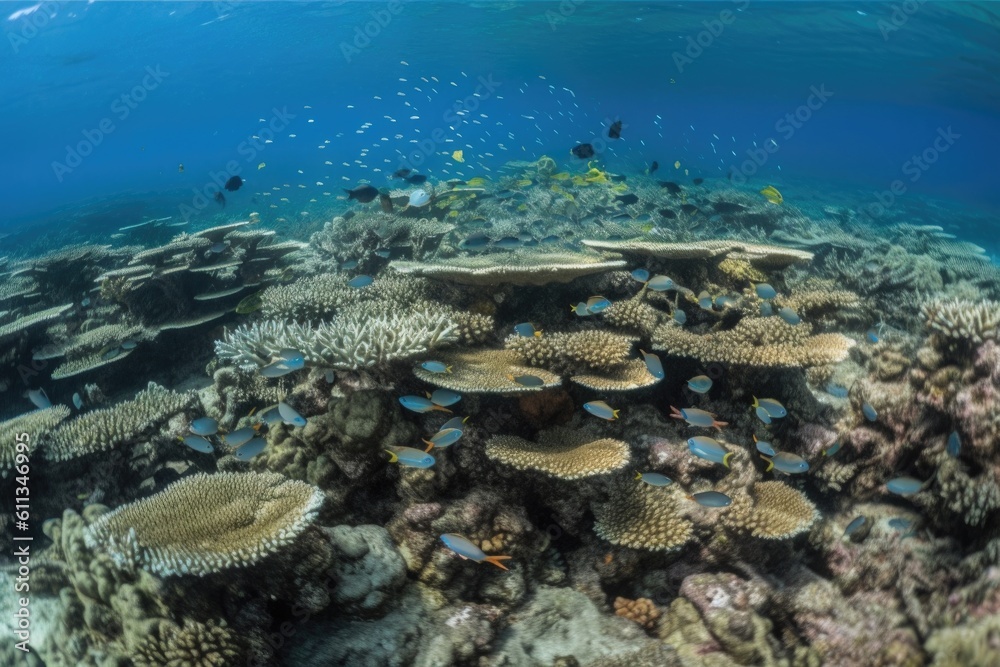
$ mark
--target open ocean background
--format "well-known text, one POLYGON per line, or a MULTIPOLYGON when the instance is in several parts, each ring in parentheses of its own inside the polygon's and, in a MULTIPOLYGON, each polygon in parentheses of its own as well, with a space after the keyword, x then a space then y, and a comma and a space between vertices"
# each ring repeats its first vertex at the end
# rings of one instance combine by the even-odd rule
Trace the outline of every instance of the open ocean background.
POLYGON ((192 218, 192 225, 207 225, 220 213, 232 219, 260 210, 266 225, 342 207, 341 190, 365 179, 378 186, 431 136, 439 137, 418 170, 441 177, 491 176, 509 160, 534 160, 546 154, 579 168, 568 148, 599 136, 610 118, 625 122, 622 139, 599 156, 609 169, 641 172, 655 159, 666 179, 677 160, 690 176, 722 179, 771 137, 780 146, 746 183, 756 190, 773 183, 793 206, 812 201, 862 210, 899 178, 907 187, 885 216, 871 217, 872 224, 920 215, 932 201, 932 220, 997 255, 996 222, 1000 204, 997 157, 1000 147, 1000 7, 993 3, 741 2, 406 2, 90 2, 2 3, 4 42, 0 47, 0 112, 5 129, 0 160, 1 226, 27 247, 56 232, 66 239, 97 239, 143 219, 174 216, 202 190, 212 194, 212 177, 234 160, 246 184, 221 212, 213 203, 192 218), (914 180, 903 169, 947 127, 960 137, 914 180), (775 126, 807 101, 814 87, 833 93, 787 138, 775 126), (291 117, 270 143, 247 152, 247 142, 285 108, 291 117), (93 149, 76 163, 71 154, 83 143, 93 149), (95 135, 104 120, 114 131, 95 135), (449 156, 464 149, 463 165, 449 156))

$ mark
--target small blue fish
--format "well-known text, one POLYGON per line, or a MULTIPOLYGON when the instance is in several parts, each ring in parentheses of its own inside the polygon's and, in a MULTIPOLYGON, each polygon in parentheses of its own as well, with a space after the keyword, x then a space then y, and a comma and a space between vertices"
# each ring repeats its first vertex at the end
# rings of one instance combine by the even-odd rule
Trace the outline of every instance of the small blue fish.
POLYGON ((289 366, 298 369, 302 368, 305 363, 304 353, 296 349, 286 348, 279 351, 278 358, 283 361, 289 366))
POLYGON ((82 308, 86 308, 90 306, 91 300, 89 297, 86 297, 81 300, 80 305, 82 308))
POLYGON ((898 517, 894 517, 887 522, 890 527, 897 530, 904 531, 909 530, 913 526, 914 522, 910 520, 898 517))
POLYGON ((602 312, 606 309, 611 306, 611 301, 602 296, 591 296, 587 302, 587 309, 590 314, 598 314, 602 312))
POLYGON ((358 267, 360 261, 356 260, 348 260, 342 263, 339 267, 343 270, 352 270, 358 267))
POLYGON ((449 419, 438 429, 441 431, 449 429, 455 429, 464 431, 466 422, 468 421, 469 417, 456 416, 449 419))
POLYGON ((522 386, 530 388, 539 387, 545 384, 544 380, 540 377, 528 374, 523 374, 515 376, 509 374, 505 377, 511 381, 522 386))
POLYGON ((197 452, 209 454, 214 451, 213 445, 209 441, 202 437, 197 435, 188 435, 180 440, 188 447, 197 452))
POLYGON ((733 452, 730 452, 714 439, 703 436, 695 436, 687 440, 690 452, 694 455, 700 458, 729 467, 729 459, 733 456, 733 452))
POLYGON ((832 457, 838 453, 842 447, 842 442, 838 440, 834 442, 831 446, 827 448, 822 451, 823 456, 828 457, 832 457))
POLYGON ((447 407, 459 402, 462 398, 462 396, 456 392, 446 389, 438 389, 427 396, 435 406, 447 407))
POLYGON ((391 254, 390 250, 384 249, 379 249, 374 251, 375 255, 383 259, 389 259, 391 254))
POLYGON ((506 237, 499 240, 494 243, 494 247, 502 249, 516 249, 521 245, 521 241, 517 238, 513 237, 506 237))
POLYGON ((844 536, 850 536, 857 532, 869 520, 863 515, 859 515, 848 524, 844 532, 844 536))
POLYGON ((721 310, 735 305, 735 300, 728 296, 723 295, 716 297, 714 303, 716 307, 721 310))
POLYGON ((462 437, 463 433, 462 429, 452 428, 441 430, 428 439, 422 440, 428 447, 427 451, 434 447, 445 448, 450 446, 458 441, 462 437))
POLYGON ((650 272, 643 268, 637 268, 631 272, 631 277, 636 281, 644 283, 650 280, 650 272))
POLYGON ((121 348, 117 346, 113 347, 109 347, 101 356, 101 359, 107 361, 115 358, 121 354, 122 352, 121 348))
POLYGON ((788 324, 791 325, 798 325, 801 321, 800 316, 792 309, 786 306, 783 306, 778 309, 778 316, 788 324))
POLYGON ((280 359, 260 368, 261 375, 265 377, 272 378, 281 377, 300 369, 302 367, 297 368, 293 365, 288 364, 285 360, 280 359))
POLYGON ((374 280, 372 276, 366 275, 360 275, 348 281, 347 286, 354 288, 362 288, 372 284, 374 280))
POLYGON ((708 377, 704 375, 699 375, 688 380, 687 385, 691 391, 701 394, 707 393, 711 388, 713 384, 712 380, 708 377))
POLYGON ((904 496, 912 495, 920 491, 923 484, 923 482, 912 477, 902 476, 893 479, 887 482, 886 487, 889 492, 899 495, 904 496))
POLYGON ((586 317, 591 315, 590 311, 589 311, 585 302, 579 302, 576 306, 570 305, 571 312, 575 314, 579 317, 586 317))
POLYGON ((81 410, 83 406, 83 401, 79 393, 75 392, 72 397, 72 401, 74 406, 77 410, 81 410))
POLYGON ((228 246, 223 242, 217 242, 210 245, 209 251, 215 254, 221 254, 226 250, 228 246))
POLYGON ((398 463, 404 467, 423 468, 428 468, 434 465, 436 459, 428 453, 415 448, 405 447, 399 447, 392 450, 386 450, 390 455, 389 463, 398 463))
POLYGON ((956 458, 959 456, 961 447, 961 440, 957 431, 952 431, 949 436, 946 447, 946 451, 951 457, 956 458))
POLYGON ((687 496, 687 498, 703 506, 708 507, 716 508, 729 506, 732 501, 730 497, 720 492, 714 491, 706 491, 687 496))
POLYGON ((708 428, 716 428, 721 430, 721 427, 729 424, 727 422, 717 421, 712 413, 702 410, 694 408, 680 409, 671 406, 671 417, 677 419, 682 419, 692 426, 708 428))
POLYGON ((647 370, 651 375, 659 380, 665 378, 665 373, 660 359, 658 355, 640 350, 640 352, 644 359, 647 370))
POLYGON ((251 427, 244 427, 223 436, 223 440, 226 445, 233 448, 241 446, 250 440, 256 435, 256 431, 251 427))
POLYGON ((481 249, 486 247, 490 242, 490 238, 486 235, 482 233, 476 233, 461 242, 462 246, 467 249, 481 249))
POLYGON ((826 387, 826 391, 831 395, 838 398, 846 398, 849 392, 847 388, 842 386, 830 383, 826 387))
POLYGON ((441 534, 440 539, 448 549, 460 556, 461 558, 478 562, 487 562, 498 567, 503 570, 509 569, 500 562, 511 558, 510 556, 502 555, 489 556, 469 540, 461 535, 452 533, 441 534))
POLYGON ((562 239, 557 235, 549 235, 541 239, 540 243, 547 244, 557 243, 562 239))
POLYGON ((37 409, 45 409, 53 406, 44 389, 38 388, 40 389, 27 390, 27 396, 37 409))
POLYGON ((869 404, 870 403, 865 402, 862 406, 862 412, 865 418, 869 421, 873 422, 877 420, 878 414, 874 407, 869 404))
POLYGON ((595 416, 605 420, 612 421, 618 419, 619 410, 614 409, 605 402, 603 401, 593 401, 584 404, 583 406, 586 411, 595 416))
POLYGON ((525 322, 517 325, 514 328, 515 333, 522 337, 541 337, 542 331, 538 330, 529 322, 525 322))
POLYGON ((772 422, 771 418, 763 406, 760 406, 755 409, 755 413, 758 418, 765 424, 771 424, 772 422))
POLYGON ((266 448, 267 442, 263 437, 255 437, 240 446, 235 450, 234 455, 237 459, 243 461, 251 459, 260 453, 266 448))
POLYGON ((640 480, 652 486, 661 487, 669 486, 673 482, 670 478, 660 473, 652 472, 641 473, 637 472, 635 478, 636 480, 640 480))
POLYGON ((672 316, 674 321, 681 325, 685 324, 687 320, 687 316, 685 311, 681 310, 679 309, 675 309, 672 316))
POLYGON ((218 431, 218 424, 216 420, 208 417, 203 417, 192 421, 190 428, 191 432, 197 435, 204 436, 210 436, 216 434, 218 431))
POLYGON ((324 373, 324 377, 325 381, 329 384, 333 384, 335 379, 335 374, 333 370, 327 369, 324 373))
POLYGON ((787 412, 783 405, 779 402, 777 400, 768 398, 760 399, 753 397, 754 401, 752 407, 756 408, 760 407, 764 409, 770 418, 775 419, 782 418, 787 416, 787 412))
POLYGON ((659 292, 666 291, 674 289, 676 285, 672 279, 663 275, 656 275, 648 280, 647 285, 651 290, 659 292))
POLYGON ((777 452, 775 451, 773 447, 769 442, 756 440, 756 436, 753 436, 755 443, 756 448, 758 452, 766 456, 771 457, 775 456, 777 452))
POLYGON ((418 396, 408 395, 399 398, 398 400, 403 407, 414 412, 420 413, 424 413, 435 410, 446 412, 452 412, 444 407, 434 404, 430 399, 418 396))
POLYGON ((270 426, 283 421, 277 404, 266 409, 258 414, 258 418, 264 423, 270 426))
POLYGON ((771 317, 774 313, 772 303, 765 301, 760 304, 759 310, 761 317, 771 317))
POLYGON ((126 350, 127 351, 132 350, 136 348, 138 344, 136 341, 131 340, 127 340, 122 342, 120 346, 122 350, 126 350))
POLYGON ((303 427, 307 425, 307 420, 286 403, 280 401, 278 404, 278 411, 281 418, 285 424, 297 427, 303 427))
POLYGON ((879 336, 875 330, 870 330, 866 332, 866 338, 870 343, 875 344, 879 342, 879 336))
POLYGON ((768 466, 764 472, 768 472, 773 469, 786 474, 800 474, 809 471, 809 463, 799 456, 788 452, 779 452, 772 457, 760 456, 768 462, 768 466))
POLYGON ((770 300, 776 298, 777 293, 774 287, 766 283, 760 283, 755 286, 755 291, 758 297, 765 300, 770 300))
POLYGON ((701 308, 709 311, 713 310, 713 299, 706 291, 702 291, 698 296, 698 303, 701 308))
POLYGON ((419 364, 422 369, 432 373, 439 374, 452 373, 452 367, 445 364, 439 361, 426 361, 419 364))

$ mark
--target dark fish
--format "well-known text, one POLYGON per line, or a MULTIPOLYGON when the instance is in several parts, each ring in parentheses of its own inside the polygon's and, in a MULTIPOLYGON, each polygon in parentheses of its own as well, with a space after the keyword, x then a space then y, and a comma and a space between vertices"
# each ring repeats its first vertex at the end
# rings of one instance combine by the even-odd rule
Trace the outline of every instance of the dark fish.
POLYGON ((713 209, 720 214, 737 213, 746 210, 744 206, 737 203, 721 201, 713 203, 713 209))
POLYGON ((698 212, 698 208, 694 205, 690 204, 681 204, 681 211, 689 215, 693 214, 698 212))
POLYGON ((661 216, 668 219, 676 219, 677 216, 675 212, 670 209, 663 208, 658 211, 661 216))
POLYGON ((379 196, 380 205, 383 212, 389 213, 393 213, 393 203, 389 195, 384 193, 380 193, 379 196))
POLYGON ((693 179, 693 184, 696 185, 700 185, 704 182, 703 178, 698 177, 693 179))
POLYGON ((395 178, 400 178, 404 179, 408 177, 412 172, 412 170, 407 168, 402 168, 393 173, 392 176, 395 178))
POLYGON ((617 120, 610 126, 608 134, 609 138, 614 139, 619 139, 621 134, 622 124, 622 120, 617 120))
POLYGON ((406 181, 411 184, 417 185, 425 183, 428 180, 426 175, 417 174, 406 178, 406 181))
POLYGON ((571 153, 578 158, 583 159, 592 158, 595 154, 595 152, 592 145, 588 143, 580 144, 571 149, 571 153))
POLYGON ((227 180, 224 187, 227 191, 234 192, 240 189, 244 182, 242 178, 238 176, 234 176, 227 180))
POLYGON ((640 200, 635 194, 629 193, 627 194, 619 195, 615 197, 616 200, 621 202, 625 205, 631 205, 636 203, 640 200))
POLYGON ((348 193, 348 200, 356 200, 361 203, 369 203, 379 196, 379 191, 375 187, 366 184, 358 187, 352 190, 348 189, 343 190, 348 193))
POLYGON ((681 191, 681 187, 677 183, 668 181, 660 181, 659 184, 661 187, 667 189, 670 194, 679 194, 681 191))
POLYGON ((610 181, 618 183, 626 181, 626 176, 617 174, 610 174, 609 177, 610 181))
POLYGON ((217 202, 224 208, 226 204, 226 199, 221 191, 215 194, 214 199, 217 202))
POLYGON ((649 171, 650 174, 655 173, 658 169, 659 166, 657 161, 653 161, 651 164, 649 171))

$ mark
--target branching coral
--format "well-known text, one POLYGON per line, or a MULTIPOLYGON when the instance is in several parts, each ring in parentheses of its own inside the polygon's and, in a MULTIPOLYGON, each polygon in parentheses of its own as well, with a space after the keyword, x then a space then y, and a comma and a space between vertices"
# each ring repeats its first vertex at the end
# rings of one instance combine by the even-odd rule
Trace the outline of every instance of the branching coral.
POLYGON ((535 470, 559 479, 574 479, 607 473, 621 468, 629 462, 629 449, 627 443, 609 438, 599 438, 575 429, 559 427, 538 433, 536 443, 516 436, 500 435, 489 438, 484 451, 489 458, 519 470, 535 470))
POLYGON ((622 335, 596 329, 570 333, 546 334, 540 337, 511 336, 506 341, 505 345, 507 349, 515 351, 530 365, 543 367, 556 372, 566 372, 590 370, 609 370, 621 364, 629 357, 634 339, 622 335))
POLYGON ((4 474, 14 467, 19 439, 22 434, 27 434, 28 438, 25 444, 26 452, 29 456, 57 425, 70 414, 69 408, 60 404, 49 408, 38 410, 18 416, 0 423, 0 474, 4 474))
POLYGON ((1000 302, 990 301, 974 302, 957 299, 931 301, 922 306, 921 312, 929 329, 953 342, 977 345, 987 340, 1000 338, 1000 302))
POLYGON ((327 318, 345 305, 357 301, 361 293, 346 285, 347 278, 339 274, 324 273, 299 279, 291 283, 269 287, 261 293, 261 312, 264 317, 275 320, 317 321, 327 318))
POLYGON ((137 667, 221 667, 232 664, 244 655, 238 639, 224 624, 216 624, 213 620, 205 624, 186 618, 182 626, 172 623, 162 623, 155 634, 148 635, 136 648, 133 661, 137 667))
POLYGON ((602 313, 604 322, 613 327, 629 330, 648 337, 663 318, 663 314, 659 311, 643 301, 640 297, 634 297, 630 299, 615 302, 602 313))
POLYGON ((764 318, 743 318, 733 329, 701 335, 695 334, 678 327, 660 326, 653 336, 653 348, 679 356, 692 357, 704 362, 715 362, 767 368, 790 367, 806 367, 836 363, 844 360, 856 342, 840 334, 826 334, 810 335, 811 329, 808 324, 790 325, 776 317, 764 318))
POLYGON ((616 486, 608 500, 593 507, 596 520, 594 530, 600 537, 614 544, 637 549, 656 551, 667 551, 679 548, 692 537, 692 523, 679 514, 677 492, 647 485, 637 481, 630 480, 616 486))
POLYGON ((51 435, 45 445, 44 454, 50 460, 63 461, 116 448, 136 442, 141 438, 152 433, 171 417, 192 407, 197 398, 193 392, 178 393, 150 383, 147 389, 139 392, 133 400, 124 402, 108 408, 88 412, 58 427, 51 435))
POLYGON ((250 566, 291 543, 312 523, 323 500, 322 491, 303 482, 289 480, 275 473, 222 473, 214 475, 196 474, 176 482, 154 496, 125 505, 101 517, 88 527, 84 537, 89 548, 106 550, 121 568, 139 566, 161 576, 184 574, 204 575, 231 568, 250 566))

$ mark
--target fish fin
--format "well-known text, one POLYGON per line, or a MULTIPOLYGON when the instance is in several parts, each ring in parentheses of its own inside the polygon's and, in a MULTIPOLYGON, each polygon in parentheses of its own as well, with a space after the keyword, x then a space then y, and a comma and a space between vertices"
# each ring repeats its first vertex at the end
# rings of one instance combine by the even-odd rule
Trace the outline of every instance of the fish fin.
POLYGON ((763 455, 760 455, 760 459, 761 458, 768 462, 768 466, 765 471, 766 472, 770 472, 774 467, 774 465, 773 460, 763 455))
POLYGON ((509 380, 513 382, 517 382, 512 374, 507 374, 505 377, 509 380))
POLYGON ((503 570, 507 571, 509 569, 498 561, 507 560, 513 558, 511 556, 501 555, 495 555, 493 556, 487 556, 484 561, 496 566, 503 570))
POLYGON ((733 456, 734 452, 730 452, 723 456, 722 465, 723 463, 724 467, 729 468, 729 459, 733 456))
POLYGON ((686 497, 688 500, 697 502, 693 495, 687 495, 686 497))
POLYGON ((398 461, 398 457, 395 453, 390 450, 383 450, 390 454, 390 458, 389 463, 395 463, 398 461))
POLYGON ((435 446, 436 445, 432 442, 427 440, 421 440, 428 446, 424 449, 425 453, 429 453, 435 446))
POLYGON ((539 338, 542 336, 542 332, 541 330, 537 330, 534 332, 534 336, 539 338))
POLYGON ((728 426, 728 422, 717 421, 713 421, 713 425, 717 430, 721 431, 723 426, 728 426))
POLYGON ((642 473, 638 472, 637 472, 634 479, 638 480, 642 478, 642 473))
POLYGON ((453 414, 453 411, 441 406, 436 405, 431 409, 445 412, 449 414, 453 414))
POLYGON ((616 410, 618 409, 612 411, 612 420, 618 419, 620 410, 616 410))
POLYGON ((446 372, 448 373, 452 373, 452 366, 446 366, 446 372))
POLYGON ((756 443, 758 442, 758 439, 757 439, 755 434, 752 434, 753 441, 756 443))
POLYGON ((760 407, 758 400, 754 395, 753 397, 753 402, 751 406, 752 408, 756 408, 760 407))

